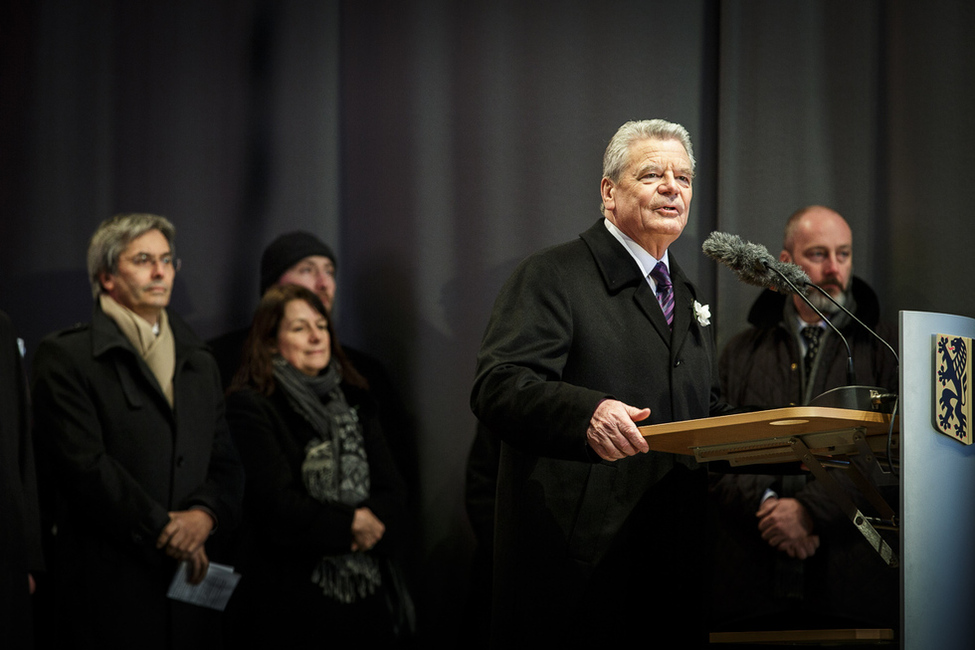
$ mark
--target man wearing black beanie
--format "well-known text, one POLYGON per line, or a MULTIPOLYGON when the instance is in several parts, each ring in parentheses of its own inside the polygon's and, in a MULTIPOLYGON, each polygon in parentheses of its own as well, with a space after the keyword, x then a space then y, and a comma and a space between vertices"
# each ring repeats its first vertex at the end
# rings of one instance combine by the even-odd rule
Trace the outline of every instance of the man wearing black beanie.
MULTIPOLYGON (((304 286, 315 292, 328 310, 332 309, 336 285, 335 274, 337 266, 335 256, 331 248, 311 233, 303 231, 295 231, 280 235, 266 247, 261 257, 259 297, 270 287, 277 284, 296 284, 304 286)), ((250 328, 249 324, 244 328, 229 332, 207 342, 217 361, 224 389, 229 387, 240 363, 243 346, 250 328)))
POLYGON ((326 309, 331 310, 336 286, 335 278, 337 265, 335 256, 330 247, 311 234, 303 231, 296 231, 279 236, 263 252, 261 261, 260 278, 260 295, 264 294, 268 288, 276 284, 299 284, 313 290, 321 299, 326 309))

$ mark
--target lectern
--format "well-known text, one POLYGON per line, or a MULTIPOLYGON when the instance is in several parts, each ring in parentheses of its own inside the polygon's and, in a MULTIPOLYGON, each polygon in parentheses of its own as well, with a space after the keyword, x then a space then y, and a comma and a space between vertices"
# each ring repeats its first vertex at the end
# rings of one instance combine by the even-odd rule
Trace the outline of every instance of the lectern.
MULTIPOLYGON (((733 465, 764 464, 800 460, 818 476, 830 482, 825 469, 834 458, 861 454, 885 464, 899 475, 901 512, 897 522, 901 558, 895 557, 868 518, 839 490, 830 491, 851 521, 890 566, 898 568, 901 587, 901 627, 896 637, 904 650, 968 650, 975 647, 975 445, 971 445, 971 420, 967 421, 967 441, 954 420, 954 436, 944 433, 946 410, 971 414, 972 361, 957 351, 952 379, 960 390, 955 399, 945 399, 945 342, 975 339, 975 319, 942 314, 904 311, 900 313, 900 388, 896 414, 818 407, 793 407, 752 413, 640 427, 652 450, 693 455, 700 461, 726 460, 733 465)), ((858 483, 883 517, 895 517, 870 484, 858 483)), ((824 645, 881 640, 885 637, 839 636, 821 639, 824 645)), ((811 639, 779 637, 780 642, 803 642, 811 639)))

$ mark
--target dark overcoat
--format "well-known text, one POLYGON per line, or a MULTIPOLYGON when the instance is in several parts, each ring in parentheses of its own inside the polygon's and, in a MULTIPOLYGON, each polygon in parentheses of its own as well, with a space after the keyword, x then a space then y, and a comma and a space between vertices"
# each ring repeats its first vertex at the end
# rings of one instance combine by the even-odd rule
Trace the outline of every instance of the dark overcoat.
POLYGON ((116 325, 96 304, 91 323, 53 334, 42 341, 35 356, 33 393, 36 433, 48 456, 51 478, 57 484, 56 525, 56 569, 58 577, 58 628, 74 647, 112 647, 169 648, 204 647, 206 629, 209 610, 173 602, 165 595, 177 565, 154 546, 171 512, 201 505, 216 514, 217 528, 206 549, 233 530, 240 518, 244 474, 227 429, 219 374, 214 359, 191 330, 172 311, 168 314, 175 340, 174 407, 170 407, 153 373, 116 325))
POLYGON ((698 619, 705 594, 701 581, 693 577, 703 559, 696 556, 696 527, 702 515, 706 479, 692 459, 652 451, 611 463, 597 459, 586 442, 586 432, 598 402, 609 397, 652 411, 644 425, 707 417, 727 410, 719 395, 712 327, 695 314, 694 303, 706 304, 670 255, 670 265, 676 300, 672 333, 652 290, 635 261, 599 220, 577 240, 535 254, 522 263, 501 290, 483 339, 471 401, 474 412, 503 442, 496 513, 493 643, 498 646, 517 640, 578 642, 590 633, 593 639, 632 639, 632 627, 601 624, 599 617, 653 609, 656 634, 671 633, 680 641, 685 619, 698 619))
POLYGON ((12 325, 6 314, 0 311, 0 648, 33 647, 31 600, 28 588, 28 572, 36 574, 43 568, 37 487, 33 444, 30 430, 26 382, 20 353, 12 325))

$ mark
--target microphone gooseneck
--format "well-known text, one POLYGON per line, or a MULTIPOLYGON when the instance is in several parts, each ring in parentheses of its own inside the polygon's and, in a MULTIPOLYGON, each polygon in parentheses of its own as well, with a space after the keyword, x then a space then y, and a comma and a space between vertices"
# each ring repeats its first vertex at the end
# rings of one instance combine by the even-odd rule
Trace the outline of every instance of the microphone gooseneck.
POLYGON ((893 355, 899 367, 899 357, 897 353, 891 345, 852 313, 852 312, 833 298, 827 291, 815 284, 809 282, 808 286, 815 288, 831 302, 837 307, 850 317, 868 332, 887 347, 893 355))
MULTIPOLYGON (((849 386, 856 386, 856 380, 852 354, 852 350, 845 336, 833 324, 805 295, 787 276, 772 264, 767 264, 767 267, 781 278, 792 287, 793 292, 797 294, 842 340, 847 350, 848 355, 847 376, 847 381, 849 386)), ((807 286, 814 286, 811 282, 807 282, 807 286)))
MULTIPOLYGON (((898 395, 894 393, 879 392, 870 394, 869 403, 873 408, 890 414, 886 444, 886 465, 878 459, 878 465, 883 473, 897 476, 900 472, 892 454, 893 448, 893 430, 898 408, 898 395)), ((891 351, 899 367, 899 356, 892 346, 882 337, 864 323, 848 309, 837 301, 823 288, 810 282, 808 285, 816 289, 837 307, 850 317, 874 337, 886 346, 891 351)), ((856 405, 860 410, 864 410, 863 398, 858 396, 856 405)), ((817 399, 823 398, 822 394, 817 399)))

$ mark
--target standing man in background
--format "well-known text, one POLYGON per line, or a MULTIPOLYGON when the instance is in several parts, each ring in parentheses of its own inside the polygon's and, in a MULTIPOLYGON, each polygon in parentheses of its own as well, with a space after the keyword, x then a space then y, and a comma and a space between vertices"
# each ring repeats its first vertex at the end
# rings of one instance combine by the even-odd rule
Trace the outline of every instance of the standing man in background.
POLYGON ((218 369, 203 343, 168 307, 177 266, 174 251, 175 228, 165 218, 148 214, 124 214, 104 221, 95 232, 88 248, 88 271, 95 301, 92 322, 50 335, 41 342, 34 359, 34 413, 37 435, 49 457, 52 481, 56 482, 55 536, 57 583, 55 619, 59 645, 84 648, 211 649, 219 642, 217 612, 166 598, 179 561, 187 563, 190 583, 200 583, 208 571, 207 545, 211 535, 227 536, 239 522, 244 473, 229 436, 218 369))
MULTIPOLYGON (((259 298, 269 287, 279 284, 298 284, 312 290, 321 300, 324 306, 331 312, 336 289, 336 258, 331 248, 311 233, 300 231, 293 231, 279 236, 266 247, 262 254, 260 268, 259 298)), ((224 387, 229 387, 239 367, 244 343, 250 330, 250 322, 246 327, 226 333, 208 342, 218 362, 224 387)))
MULTIPOLYGON (((897 628, 897 570, 888 568, 818 483, 799 472, 780 476, 735 474, 712 477, 712 496, 716 507, 714 609, 718 624, 758 628, 768 625, 785 628, 869 626, 897 628)), ((767 289, 754 303, 748 317, 751 327, 734 336, 721 353, 720 374, 724 397, 735 405, 766 408, 802 405, 831 388, 847 385, 847 346, 798 295, 787 296, 767 289)), ((798 264, 815 283, 887 341, 896 341, 896 334, 881 322, 877 294, 862 280, 853 276, 853 236, 847 221, 832 209, 814 205, 799 210, 787 220, 780 260, 798 264)), ((814 289, 807 297, 845 336, 851 347, 858 383, 898 392, 897 359, 883 344, 814 289)), ((875 467, 862 467, 876 483, 887 484, 888 503, 896 498, 896 485, 875 467)), ((866 511, 872 510, 842 471, 832 473, 866 511)))

